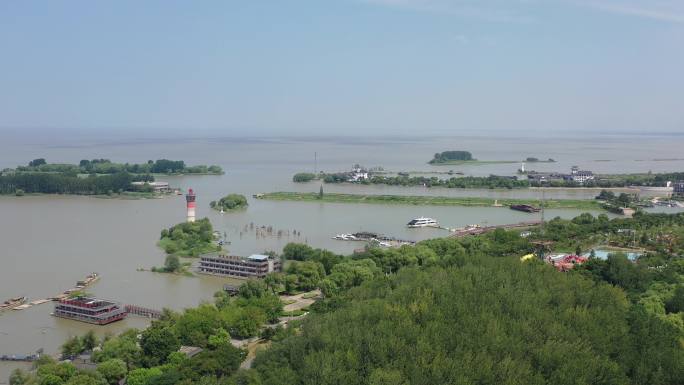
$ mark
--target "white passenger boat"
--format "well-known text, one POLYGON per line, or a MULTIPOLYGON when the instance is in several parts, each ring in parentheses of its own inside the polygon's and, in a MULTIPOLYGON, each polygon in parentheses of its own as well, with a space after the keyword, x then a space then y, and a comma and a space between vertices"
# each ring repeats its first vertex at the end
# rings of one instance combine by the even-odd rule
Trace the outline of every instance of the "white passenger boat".
POLYGON ((439 227, 439 225, 437 221, 431 218, 421 217, 413 219, 406 225, 410 228, 431 227, 439 227))

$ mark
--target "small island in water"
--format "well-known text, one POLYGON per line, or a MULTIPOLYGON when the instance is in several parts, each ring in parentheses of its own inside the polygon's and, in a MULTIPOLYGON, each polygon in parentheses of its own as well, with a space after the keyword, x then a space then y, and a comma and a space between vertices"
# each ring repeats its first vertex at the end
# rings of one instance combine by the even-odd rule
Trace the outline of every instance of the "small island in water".
POLYGON ((210 201, 210 207, 216 210, 223 211, 227 211, 243 209, 247 208, 248 204, 246 197, 240 194, 229 194, 216 201, 210 201))
MULTIPOLYGON (((485 164, 511 164, 520 162, 515 160, 479 160, 473 157, 469 151, 445 151, 443 152, 434 154, 434 158, 427 163, 434 165, 451 165, 468 164, 472 165, 485 164)), ((522 162, 535 163, 553 163, 556 161, 551 158, 545 160, 534 157, 528 157, 522 162)))
POLYGON ((221 247, 215 243, 212 224, 207 217, 193 222, 183 222, 161 231, 161 236, 158 245, 169 255, 174 255, 180 257, 197 257, 202 254, 213 252, 220 251, 221 247))
POLYGON ((517 163, 517 161, 503 160, 481 160, 475 159, 469 151, 443 151, 443 152, 434 154, 434 158, 427 163, 434 165, 447 165, 470 164, 486 164, 509 163, 517 163))

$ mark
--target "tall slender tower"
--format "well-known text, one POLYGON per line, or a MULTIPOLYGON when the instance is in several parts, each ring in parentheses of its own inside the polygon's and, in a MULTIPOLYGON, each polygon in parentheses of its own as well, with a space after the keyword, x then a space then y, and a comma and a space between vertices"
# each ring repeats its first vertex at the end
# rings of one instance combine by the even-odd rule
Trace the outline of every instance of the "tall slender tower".
POLYGON ((187 195, 186 193, 187 211, 187 222, 195 222, 195 218, 196 196, 193 190, 189 189, 187 195))

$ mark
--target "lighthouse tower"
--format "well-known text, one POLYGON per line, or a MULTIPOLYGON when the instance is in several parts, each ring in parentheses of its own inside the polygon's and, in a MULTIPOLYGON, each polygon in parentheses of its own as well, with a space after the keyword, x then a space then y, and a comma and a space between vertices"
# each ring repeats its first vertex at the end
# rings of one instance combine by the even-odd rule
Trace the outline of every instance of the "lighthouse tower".
POLYGON ((193 190, 189 189, 187 195, 186 193, 187 211, 187 222, 195 222, 195 218, 196 196, 193 190))

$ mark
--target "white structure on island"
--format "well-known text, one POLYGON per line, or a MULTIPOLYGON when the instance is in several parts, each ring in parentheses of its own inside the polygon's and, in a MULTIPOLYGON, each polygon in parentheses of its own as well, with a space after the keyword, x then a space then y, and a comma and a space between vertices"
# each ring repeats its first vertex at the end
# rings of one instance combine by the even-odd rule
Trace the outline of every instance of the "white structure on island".
POLYGON ((195 222, 196 212, 195 214, 196 204, 196 196, 193 190, 194 189, 189 189, 187 195, 186 193, 187 213, 187 222, 195 222))
POLYGON ((349 182, 356 182, 365 180, 369 179, 369 174, 368 170, 365 169, 358 165, 355 165, 352 169, 351 173, 349 175, 349 182))
POLYGON ((573 181, 579 183, 583 183, 587 181, 593 180, 596 178, 595 177, 592 171, 580 170, 578 166, 573 166, 571 170, 571 174, 567 177, 573 181))

